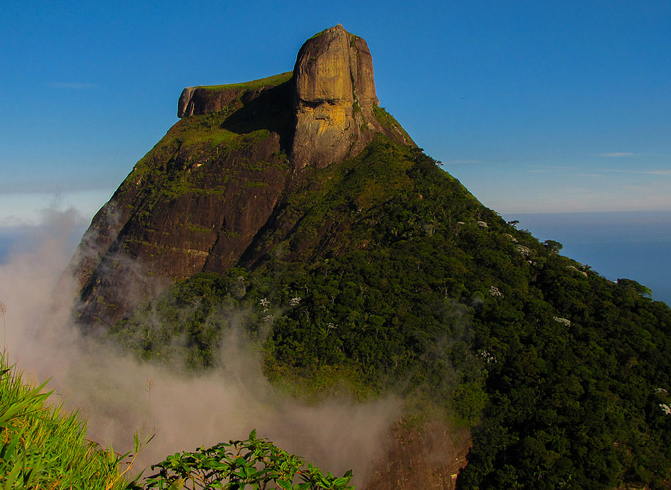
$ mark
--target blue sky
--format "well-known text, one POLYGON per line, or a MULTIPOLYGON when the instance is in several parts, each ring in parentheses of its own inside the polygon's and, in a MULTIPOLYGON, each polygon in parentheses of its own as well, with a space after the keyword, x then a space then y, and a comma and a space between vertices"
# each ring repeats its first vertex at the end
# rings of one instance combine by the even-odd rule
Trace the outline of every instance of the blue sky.
POLYGON ((314 33, 338 23, 367 40, 373 56, 378 98, 427 153, 438 160, 485 204, 501 213, 671 210, 671 1, 430 1, 246 2, 28 1, 4 3, 0 17, 0 171, 0 228, 36 222, 40 209, 50 205, 76 206, 88 220, 110 196, 136 163, 175 124, 177 100, 184 86, 241 82, 292 70, 299 46, 314 33))

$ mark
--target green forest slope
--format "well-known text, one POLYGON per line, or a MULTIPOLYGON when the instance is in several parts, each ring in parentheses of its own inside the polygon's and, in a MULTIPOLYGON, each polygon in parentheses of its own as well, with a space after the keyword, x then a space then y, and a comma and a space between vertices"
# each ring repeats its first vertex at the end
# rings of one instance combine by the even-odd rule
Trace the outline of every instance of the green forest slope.
POLYGON ((471 427, 474 445, 457 484, 462 488, 552 488, 601 489, 627 485, 666 489, 671 478, 671 308, 651 299, 646 288, 631 280, 608 281, 596 272, 560 254, 561 245, 551 241, 542 243, 481 204, 458 182, 419 149, 399 145, 380 135, 356 158, 318 170, 306 167, 287 187, 268 224, 256 236, 241 260, 224 274, 197 274, 168 288, 161 296, 128 312, 107 334, 107 339, 122 344, 144 359, 166 360, 181 352, 191 370, 207 369, 217 363, 215 353, 223 332, 242 319, 243 326, 264 350, 266 376, 302 397, 318 397, 339 390, 361 400, 392 392, 404 396, 411 412, 439 414, 451 423, 471 427))

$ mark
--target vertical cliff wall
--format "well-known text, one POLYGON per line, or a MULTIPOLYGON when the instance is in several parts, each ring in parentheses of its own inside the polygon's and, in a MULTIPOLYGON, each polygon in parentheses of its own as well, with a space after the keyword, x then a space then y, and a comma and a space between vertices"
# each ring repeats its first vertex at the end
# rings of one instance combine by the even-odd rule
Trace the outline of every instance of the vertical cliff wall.
POLYGON ((294 77, 296 81, 295 107, 296 113, 296 127, 292 155, 295 165, 300 168, 309 165, 321 167, 359 153, 372 139, 375 133, 384 131, 373 113, 373 108, 378 105, 374 83, 372 58, 366 42, 361 38, 347 32, 339 25, 326 30, 307 41, 300 50, 294 70, 294 77))
MULTIPOLYGON (((291 160, 296 169, 311 166, 320 168, 356 155, 368 145, 376 133, 383 133, 398 143, 415 145, 399 125, 387 117, 379 121, 380 110, 375 87, 372 56, 365 40, 346 31, 341 24, 321 32, 306 41, 299 51, 292 76, 294 121, 292 132, 291 160)), ((179 118, 215 113, 223 110, 244 92, 246 84, 236 84, 224 86, 186 87, 183 91, 178 102, 178 114, 179 118)), ((277 78, 288 75, 284 74, 253 82, 255 95, 273 86, 277 78)))

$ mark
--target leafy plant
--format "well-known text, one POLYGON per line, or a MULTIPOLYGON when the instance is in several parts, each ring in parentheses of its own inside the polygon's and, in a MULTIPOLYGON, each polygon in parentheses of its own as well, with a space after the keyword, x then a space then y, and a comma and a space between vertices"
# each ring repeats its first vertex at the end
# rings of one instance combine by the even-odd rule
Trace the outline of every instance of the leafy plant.
POLYGON ((305 469, 301 469, 304 465, 302 458, 288 453, 267 440, 257 438, 256 431, 252 431, 247 440, 219 444, 207 449, 202 447, 194 452, 178 453, 151 467, 160 471, 147 479, 145 489, 169 490, 183 488, 192 490, 199 489, 228 489, 232 490, 250 488, 257 490, 269 488, 280 488, 286 490, 304 490, 327 489, 339 490, 354 489, 349 483, 352 475, 350 470, 342 477, 337 478, 329 473, 325 476, 318 468, 310 464, 305 469), (300 476, 301 482, 294 483, 296 475, 300 476))

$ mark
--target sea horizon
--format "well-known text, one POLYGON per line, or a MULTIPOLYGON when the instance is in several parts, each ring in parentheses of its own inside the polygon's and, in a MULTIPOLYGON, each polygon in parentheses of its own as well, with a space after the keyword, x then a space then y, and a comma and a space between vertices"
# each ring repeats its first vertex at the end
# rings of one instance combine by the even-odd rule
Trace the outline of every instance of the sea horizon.
POLYGON ((651 289, 653 299, 671 305, 671 284, 669 278, 671 271, 671 214, 667 211, 640 211, 612 212, 557 213, 506 213, 501 215, 507 220, 519 220, 518 228, 527 229, 539 240, 555 240, 564 245, 560 253, 590 267, 605 278, 614 281, 621 278, 631 279, 651 289))

